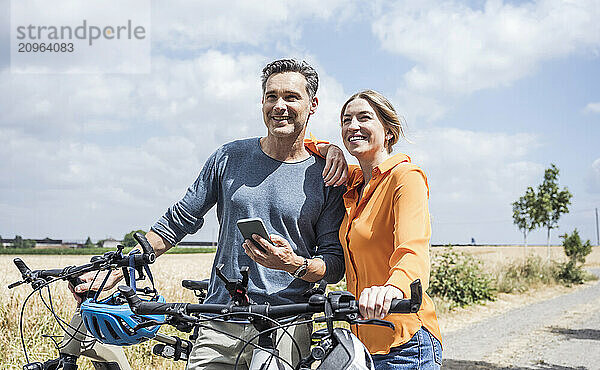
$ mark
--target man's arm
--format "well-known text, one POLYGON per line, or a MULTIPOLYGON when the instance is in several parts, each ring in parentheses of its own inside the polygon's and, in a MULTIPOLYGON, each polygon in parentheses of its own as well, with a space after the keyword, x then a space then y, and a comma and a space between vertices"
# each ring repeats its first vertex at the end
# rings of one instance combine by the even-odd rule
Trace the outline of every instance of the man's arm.
MULTIPOLYGON (((204 223, 203 215, 216 203, 218 195, 218 161, 220 154, 217 150, 208 159, 195 182, 190 186, 182 199, 169 208, 146 235, 146 237, 154 249, 156 256, 160 256, 179 242, 185 235, 197 232, 204 223)), ((84 282, 75 287, 75 292, 80 293, 89 290, 98 290, 107 272, 102 273, 96 277, 96 272, 85 274, 80 277, 84 282)), ((110 290, 123 278, 121 270, 117 269, 110 272, 110 276, 107 281, 104 290, 110 290)), ((134 248, 141 249, 139 245, 134 248)))
MULTIPOLYGON (((259 235, 253 234, 254 241, 250 242, 247 240, 242 244, 247 255, 256 262, 266 267, 274 269, 286 271, 291 274, 304 264, 305 257, 299 256, 294 252, 290 244, 283 238, 275 234, 270 235, 271 242, 267 241, 259 235), (267 252, 261 251, 254 243, 261 245, 267 252)), ((315 282, 324 278, 326 274, 326 265, 322 258, 311 258, 306 259, 308 263, 307 272, 301 279, 311 282, 315 282)))

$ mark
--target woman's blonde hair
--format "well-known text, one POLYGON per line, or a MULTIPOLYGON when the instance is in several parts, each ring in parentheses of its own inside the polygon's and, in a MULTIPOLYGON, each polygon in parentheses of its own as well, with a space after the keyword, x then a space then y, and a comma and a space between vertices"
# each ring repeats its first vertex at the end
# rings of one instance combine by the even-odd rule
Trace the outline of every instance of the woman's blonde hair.
POLYGON ((386 139, 386 143, 385 145, 388 153, 391 153, 393 144, 396 144, 400 136, 408 141, 405 135, 404 126, 406 124, 404 118, 398 115, 390 101, 378 92, 373 90, 365 90, 352 95, 342 106, 340 118, 343 122, 343 115, 348 104, 355 99, 362 99, 366 100, 376 113, 384 128, 386 135, 392 134, 392 139, 386 139))

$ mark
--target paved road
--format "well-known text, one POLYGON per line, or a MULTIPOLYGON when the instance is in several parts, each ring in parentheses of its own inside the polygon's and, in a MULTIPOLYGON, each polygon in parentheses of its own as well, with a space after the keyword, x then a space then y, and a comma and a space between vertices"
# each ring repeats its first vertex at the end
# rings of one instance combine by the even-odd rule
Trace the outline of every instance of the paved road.
MULTIPOLYGON (((444 333, 444 369, 600 369, 600 283, 551 299, 522 307, 451 332, 444 333)), ((600 268, 591 271, 600 277, 600 268)))

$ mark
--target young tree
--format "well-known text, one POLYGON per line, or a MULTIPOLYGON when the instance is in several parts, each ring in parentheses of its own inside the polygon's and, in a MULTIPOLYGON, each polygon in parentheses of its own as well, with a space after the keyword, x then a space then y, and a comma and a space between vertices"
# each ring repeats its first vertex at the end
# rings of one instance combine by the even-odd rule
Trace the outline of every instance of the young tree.
POLYGON ((571 235, 565 234, 560 236, 563 240, 563 245, 566 256, 573 260, 577 263, 584 264, 585 262, 586 256, 590 254, 592 250, 592 248, 590 240, 587 240, 585 244, 583 244, 576 228, 571 235))
POLYGON ((133 230, 124 236, 123 241, 123 245, 127 248, 132 248, 136 246, 137 242, 133 236, 134 232, 139 232, 145 235, 146 233, 145 231, 141 230, 133 230))
POLYGON ((552 163, 550 168, 546 169, 543 182, 538 186, 537 207, 537 212, 539 212, 539 223, 547 229, 547 258, 550 259, 550 235, 551 229, 558 227, 558 222, 562 214, 569 212, 568 206, 572 195, 565 186, 561 191, 558 184, 559 169, 552 163))
POLYGON ((513 222, 523 234, 524 238, 524 247, 527 248, 527 235, 536 228, 537 228, 539 224, 538 220, 539 218, 536 206, 537 202, 537 195, 532 187, 528 187, 526 191, 525 195, 521 196, 517 201, 513 203, 513 222))
POLYGON ((23 248, 24 244, 23 238, 19 235, 15 235, 14 241, 13 243, 13 247, 16 248, 23 248))
POLYGON ((14 241, 13 247, 18 248, 34 248, 36 244, 37 243, 33 240, 29 239, 23 239, 20 235, 16 235, 14 241))
POLYGON ((89 248, 93 247, 95 246, 91 240, 92 239, 88 236, 84 244, 84 247, 89 248))

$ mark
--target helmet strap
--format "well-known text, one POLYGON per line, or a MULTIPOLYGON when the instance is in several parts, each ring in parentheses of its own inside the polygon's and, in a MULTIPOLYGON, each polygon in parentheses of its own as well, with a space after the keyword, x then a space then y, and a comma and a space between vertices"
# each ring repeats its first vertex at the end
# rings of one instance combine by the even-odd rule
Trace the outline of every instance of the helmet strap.
POLYGON ((96 302, 97 302, 101 292, 102 292, 108 279, 110 274, 106 274, 99 288, 94 296, 93 301, 96 302))
POLYGON ((130 282, 130 286, 133 290, 135 292, 137 291, 136 287, 135 268, 135 258, 134 260, 135 254, 130 252, 129 257, 129 270, 130 282))
MULTIPOLYGON (((136 272, 135 265, 135 253, 130 253, 129 258, 129 274, 130 286, 134 291, 135 292, 137 290, 136 287, 135 270, 136 272)), ((147 264, 144 264, 143 267, 145 271, 148 276, 152 286, 152 289, 156 292, 153 276, 149 267, 147 264)))

